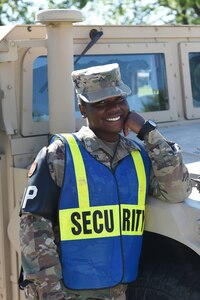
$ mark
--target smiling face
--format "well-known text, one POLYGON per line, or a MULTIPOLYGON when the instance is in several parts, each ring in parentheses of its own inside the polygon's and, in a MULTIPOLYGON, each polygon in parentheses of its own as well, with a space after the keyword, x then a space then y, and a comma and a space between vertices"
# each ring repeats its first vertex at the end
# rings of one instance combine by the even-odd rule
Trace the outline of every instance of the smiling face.
POLYGON ((120 96, 121 97, 113 97, 100 101, 96 103, 90 103, 82 102, 79 106, 80 111, 88 120, 89 127, 99 138, 103 140, 112 142, 117 140, 119 132, 123 129, 124 122, 129 112, 129 107, 127 102, 125 98, 120 96))

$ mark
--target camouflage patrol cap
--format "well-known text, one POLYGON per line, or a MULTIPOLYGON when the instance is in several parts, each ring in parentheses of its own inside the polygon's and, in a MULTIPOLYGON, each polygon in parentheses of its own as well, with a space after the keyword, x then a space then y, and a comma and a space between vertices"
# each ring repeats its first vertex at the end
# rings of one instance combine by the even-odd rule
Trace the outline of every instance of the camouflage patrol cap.
POLYGON ((126 96, 132 93, 129 87, 122 82, 119 66, 116 62, 115 64, 110 64, 99 66, 92 67, 85 69, 74 71, 72 73, 72 78, 75 89, 78 96, 84 101, 90 103, 95 103, 107 98, 121 96, 126 96))

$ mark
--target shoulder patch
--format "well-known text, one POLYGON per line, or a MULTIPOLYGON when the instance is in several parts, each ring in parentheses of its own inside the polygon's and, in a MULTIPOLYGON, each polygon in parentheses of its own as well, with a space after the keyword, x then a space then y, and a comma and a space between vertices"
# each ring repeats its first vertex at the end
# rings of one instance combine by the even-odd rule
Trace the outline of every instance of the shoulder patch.
POLYGON ((30 168, 28 172, 28 176, 29 178, 34 174, 36 170, 38 165, 37 161, 34 161, 30 168))

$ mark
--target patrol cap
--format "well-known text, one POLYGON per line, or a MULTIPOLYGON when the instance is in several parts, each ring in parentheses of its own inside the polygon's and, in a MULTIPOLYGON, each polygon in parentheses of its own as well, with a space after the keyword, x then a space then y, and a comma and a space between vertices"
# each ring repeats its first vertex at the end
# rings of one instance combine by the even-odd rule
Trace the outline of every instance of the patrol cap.
POLYGON ((131 94, 131 91, 129 87, 122 82, 119 66, 116 62, 112 64, 105 65, 92 67, 85 69, 74 71, 72 73, 72 78, 75 89, 78 96, 84 101, 90 103, 95 103, 107 98, 121 96, 126 96, 131 94))

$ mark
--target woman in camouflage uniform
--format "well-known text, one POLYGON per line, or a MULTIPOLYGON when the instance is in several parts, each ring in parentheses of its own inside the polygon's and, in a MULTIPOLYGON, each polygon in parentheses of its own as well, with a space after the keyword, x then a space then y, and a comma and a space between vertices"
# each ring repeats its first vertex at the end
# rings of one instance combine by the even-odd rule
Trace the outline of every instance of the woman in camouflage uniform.
POLYGON ((22 204, 21 213, 20 234, 25 294, 27 299, 74 299, 87 300, 91 299, 118 300, 124 300, 127 283, 136 279, 142 238, 144 219, 144 205, 147 193, 163 201, 181 202, 187 198, 191 191, 191 184, 187 169, 183 163, 179 145, 165 140, 152 121, 146 121, 137 112, 130 112, 128 104, 125 97, 131 93, 130 89, 121 80, 118 64, 112 64, 73 72, 72 77, 79 101, 79 108, 83 117, 87 118, 88 126, 84 126, 73 135, 59 136, 46 148, 42 148, 29 172, 29 183, 22 204), (144 140, 144 148, 136 142, 126 137, 130 131, 136 133, 140 140, 144 140), (84 210, 74 205, 75 201, 83 202, 84 210), (134 159, 135 154, 139 155, 139 163, 134 159), (131 172, 135 172, 133 176, 134 180, 130 179, 131 172), (88 202, 88 207, 84 202, 86 197, 88 202), (134 223, 137 216, 138 224, 134 223), (80 200, 83 193, 85 198, 80 200), (138 197, 134 196, 136 190, 138 197), (136 202, 132 203, 133 197, 136 202))

